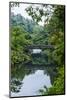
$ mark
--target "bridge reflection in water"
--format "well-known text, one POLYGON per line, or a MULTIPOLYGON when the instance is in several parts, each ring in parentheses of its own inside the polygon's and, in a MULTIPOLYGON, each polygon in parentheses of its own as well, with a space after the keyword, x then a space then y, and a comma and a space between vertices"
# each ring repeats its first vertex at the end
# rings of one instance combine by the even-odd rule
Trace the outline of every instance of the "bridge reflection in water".
POLYGON ((30 61, 26 64, 33 65, 52 65, 53 64, 54 66, 54 60, 52 58, 52 54, 54 53, 52 53, 54 49, 54 45, 45 45, 41 44, 43 45, 29 45, 25 48, 29 51, 28 52, 31 56, 31 61, 30 61), (50 57, 49 55, 50 53, 50 57), (46 51, 48 52, 45 52, 46 51), (32 62, 32 60, 33 60, 33 61, 32 62), (33 63, 34 62, 36 63, 33 63), (38 62, 40 63, 37 63, 38 62))

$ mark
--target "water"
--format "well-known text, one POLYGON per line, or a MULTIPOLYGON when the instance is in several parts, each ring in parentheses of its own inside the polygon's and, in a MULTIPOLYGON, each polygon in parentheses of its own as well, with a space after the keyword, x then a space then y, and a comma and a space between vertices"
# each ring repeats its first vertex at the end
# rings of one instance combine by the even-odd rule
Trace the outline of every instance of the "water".
MULTIPOLYGON (((56 74, 55 67, 52 67, 48 66, 50 67, 44 66, 19 66, 19 68, 17 64, 16 67, 13 69, 12 70, 11 86, 11 97, 26 96, 31 96, 42 95, 39 91, 39 90, 44 88, 45 85, 47 88, 48 88, 52 86, 54 78, 56 74)), ((46 92, 46 89, 45 90, 46 92)))
POLYGON ((34 54, 41 53, 43 51, 40 49, 33 49, 32 52, 34 54))

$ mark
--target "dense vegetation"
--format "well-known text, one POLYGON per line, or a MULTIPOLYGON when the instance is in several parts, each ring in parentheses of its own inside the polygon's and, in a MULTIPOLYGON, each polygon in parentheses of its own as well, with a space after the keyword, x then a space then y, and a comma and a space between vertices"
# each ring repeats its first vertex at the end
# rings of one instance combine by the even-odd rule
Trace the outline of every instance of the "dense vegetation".
MULTIPOLYGON (((64 92, 64 31, 65 33, 64 27, 65 29, 64 24, 64 22, 65 18, 64 20, 65 16, 65 7, 61 5, 59 6, 51 6, 50 11, 49 10, 46 12, 44 12, 43 8, 37 9, 37 7, 35 13, 34 10, 31 5, 28 9, 26 9, 29 15, 30 15, 30 13, 34 20, 36 15, 36 19, 35 21, 39 22, 41 20, 42 16, 46 16, 48 18, 44 21, 47 22, 46 27, 47 30, 51 32, 50 33, 48 39, 49 43, 53 44, 55 47, 55 51, 54 49, 52 56, 53 54, 53 58, 56 62, 58 66, 57 71, 58 69, 58 74, 54 81, 53 86, 51 88, 47 89, 47 93, 45 93, 45 90, 41 91, 43 95, 50 94, 63 94, 64 92), (36 14, 37 10, 39 13, 39 15, 36 14), (51 10, 53 7, 53 11, 51 10), (51 14, 52 12, 52 15, 49 14, 51 14), (49 18, 48 16, 49 15, 49 18)), ((49 5, 43 5, 43 7, 47 7, 47 9, 49 5)))
POLYGON ((39 57, 35 58, 34 56, 32 60, 31 57, 31 56, 27 49, 26 50, 27 45, 36 44, 48 44, 48 38, 47 40, 48 33, 43 32, 45 31, 43 26, 38 25, 38 24, 31 20, 27 19, 26 19, 22 16, 20 14, 16 15, 15 16, 12 12, 11 21, 11 27, 12 25, 11 30, 11 34, 12 38, 11 39, 12 43, 11 48, 12 54, 11 52, 12 56, 11 54, 12 60, 12 64, 15 65, 13 64, 24 62, 22 63, 32 62, 34 65, 34 63, 36 64, 41 63, 45 63, 44 55, 44 53, 47 58, 46 52, 48 51, 46 50, 47 51, 43 51, 42 58, 42 59, 37 58, 39 57))
MULTIPOLYGON (((51 60, 52 61, 54 60, 56 62, 57 66, 57 71, 58 73, 54 80, 53 85, 51 88, 47 89, 47 87, 44 88, 46 88, 46 92, 45 93, 45 89, 41 90, 42 95, 55 94, 64 94, 64 66, 65 68, 64 63, 64 36, 65 28, 64 24, 65 18, 64 20, 65 16, 65 6, 59 5, 61 6, 56 5, 58 6, 53 5, 49 6, 51 5, 42 5, 41 8, 36 7, 35 9, 34 6, 31 6, 26 9, 26 10, 30 17, 31 16, 33 20, 26 19, 22 16, 20 15, 16 15, 12 14, 11 19, 11 27, 12 25, 11 30, 11 57, 12 61, 11 59, 12 66, 17 63, 21 63, 19 62, 26 63, 31 62, 31 58, 33 63, 45 63, 44 57, 46 56, 46 60, 47 59, 51 60), (49 50, 43 50, 43 54, 41 55, 43 55, 42 59, 38 57, 38 59, 35 58, 33 54, 33 58, 35 59, 32 59, 30 53, 27 51, 26 46, 31 44, 43 44, 47 45, 50 44, 54 45, 54 49, 55 48, 51 53, 49 50), (42 17, 45 17, 44 24, 44 26, 40 26, 39 23, 42 19, 42 17), (49 10, 44 11, 44 8, 49 10), (48 59, 47 57, 47 56, 49 57, 48 59), (46 53, 47 55, 45 55, 46 53)), ((38 56, 37 54, 36 56, 38 56)))

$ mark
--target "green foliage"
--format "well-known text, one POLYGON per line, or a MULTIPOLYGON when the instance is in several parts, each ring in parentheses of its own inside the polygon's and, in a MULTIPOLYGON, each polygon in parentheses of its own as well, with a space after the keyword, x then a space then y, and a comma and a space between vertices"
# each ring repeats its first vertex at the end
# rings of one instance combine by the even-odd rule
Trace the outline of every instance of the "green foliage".
MULTIPOLYGON (((34 21, 38 23, 39 22, 42 20, 42 17, 45 17, 45 21, 44 19, 45 24, 44 27, 45 27, 45 31, 50 32, 50 35, 49 33, 48 38, 44 38, 44 40, 43 39, 43 38, 45 35, 44 33, 43 37, 39 35, 40 34, 36 35, 38 38, 34 38, 35 43, 44 43, 48 42, 47 43, 54 45, 55 49, 52 53, 52 57, 55 61, 57 65, 58 69, 57 72, 58 70, 58 74, 54 82, 52 87, 50 88, 45 92, 42 92, 46 90, 41 90, 41 91, 43 95, 50 94, 63 94, 64 92, 64 37, 65 27, 64 22, 65 24, 65 18, 64 20, 65 16, 65 6, 61 5, 56 5, 58 6, 54 5, 55 6, 51 5, 53 6, 47 5, 43 5, 39 8, 31 6, 28 8, 26 10, 31 17, 32 17, 34 21), (47 42, 43 42, 40 40, 42 40, 47 42), (46 11, 43 10, 45 9, 46 11), (47 41, 45 40, 49 40, 47 41)), ((49 55, 51 56, 50 52, 49 55)))
MULTIPOLYGON (((26 10, 30 17, 31 16, 34 21, 26 19, 20 15, 14 16, 14 14, 11 18, 11 26, 12 24, 11 31, 11 57, 12 61, 11 63, 13 64, 23 62, 21 63, 25 63, 31 61, 31 56, 26 50, 26 46, 32 44, 42 44, 46 45, 50 44, 54 45, 54 51, 50 52, 48 51, 50 50, 43 51, 43 58, 38 57, 38 59, 35 57, 32 58, 32 63, 36 64, 36 62, 39 64, 47 62, 44 59, 46 53, 46 59, 48 55, 49 57, 48 63, 49 62, 51 61, 49 60, 55 61, 57 65, 57 73, 58 73, 54 80, 53 84, 51 88, 47 89, 47 87, 44 87, 44 89, 39 91, 43 94, 41 95, 56 94, 64 94, 64 66, 65 68, 64 63, 64 31, 65 33, 64 27, 65 29, 64 24, 65 10, 65 6, 61 5, 54 6, 52 5, 43 5, 39 7, 37 7, 31 6, 26 9, 26 10), (38 25, 39 22, 42 21, 42 16, 44 19, 44 27, 38 25)), ((17 83, 16 80, 15 82, 17 83)), ((36 56, 38 56, 37 54, 36 56)))
POLYGON ((55 9, 55 10, 51 19, 49 22, 49 23, 48 27, 47 25, 48 29, 52 29, 52 33, 50 34, 49 41, 51 44, 55 45, 55 50, 53 52, 53 57, 56 62, 58 66, 58 71, 57 69, 58 73, 58 77, 56 78, 52 87, 48 89, 47 93, 45 94, 64 94, 64 6, 57 6, 55 9))
POLYGON ((62 66, 62 67, 58 69, 58 74, 54 81, 54 82, 52 86, 53 87, 51 87, 45 91, 44 89, 41 91, 39 91, 43 94, 41 95, 51 95, 60 94, 64 94, 64 87, 65 89, 64 84, 64 66, 62 66))
POLYGON ((15 15, 12 13, 11 14, 11 25, 14 26, 19 26, 27 32, 32 33, 33 31, 33 29, 36 24, 34 21, 30 20, 25 18, 19 14, 15 15))
POLYGON ((60 32, 56 33, 49 37, 49 40, 51 44, 55 45, 55 50, 53 52, 53 57, 55 61, 56 61, 58 65, 63 65, 64 63, 64 33, 63 32, 60 32))
POLYGON ((30 56, 25 52, 25 47, 30 44, 32 43, 31 40, 26 38, 28 34, 29 33, 27 33, 19 27, 17 25, 16 27, 12 27, 11 32, 11 58, 12 64, 21 62, 25 62, 29 60, 30 60, 30 56))

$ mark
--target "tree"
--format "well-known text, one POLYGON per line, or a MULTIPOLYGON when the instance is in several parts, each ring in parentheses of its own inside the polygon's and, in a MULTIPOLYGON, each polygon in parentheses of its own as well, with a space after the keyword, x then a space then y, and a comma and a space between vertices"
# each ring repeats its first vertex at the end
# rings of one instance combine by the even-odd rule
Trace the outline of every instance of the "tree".
MULTIPOLYGON (((64 39, 65 25, 64 26, 65 20, 65 6, 63 5, 41 5, 41 7, 39 8, 35 6, 31 6, 26 9, 26 10, 30 16, 31 16, 34 21, 38 23, 38 22, 42 21, 42 17, 44 17, 44 28, 46 28, 46 30, 50 32, 49 36, 48 37, 48 41, 49 43, 54 45, 55 49, 53 52, 53 59, 55 60, 58 67, 58 78, 57 76, 54 82, 53 87, 49 88, 47 92, 49 95, 49 93, 54 94, 60 94, 64 93, 64 39), (59 75, 60 72, 62 75, 59 75), (62 86, 61 88, 61 84, 62 82, 62 86)), ((45 91, 44 94, 45 96, 45 91)))
POLYGON ((28 60, 30 60, 30 59, 29 55, 25 52, 25 47, 30 44, 32 43, 31 40, 26 38, 26 34, 27 35, 29 34, 27 33, 18 26, 19 27, 15 26, 17 27, 12 27, 11 32, 11 58, 12 64, 19 63, 20 62, 24 62, 28 60))

